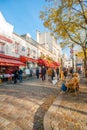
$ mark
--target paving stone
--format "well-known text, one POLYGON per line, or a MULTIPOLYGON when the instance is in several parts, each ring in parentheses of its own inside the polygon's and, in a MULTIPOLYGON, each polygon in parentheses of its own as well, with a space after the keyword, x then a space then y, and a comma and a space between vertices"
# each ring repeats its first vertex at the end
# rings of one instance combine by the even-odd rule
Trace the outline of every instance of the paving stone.
MULTIPOLYGON (((0 130, 38 130, 40 129, 34 129, 34 125, 35 115, 38 115, 38 119, 39 124, 37 123, 38 125, 42 125, 43 117, 42 120, 39 120, 42 116, 44 117, 43 109, 44 110, 49 111, 45 113, 45 117, 48 117, 43 119, 45 120, 47 127, 47 129, 45 127, 45 130, 50 130, 50 123, 51 121, 53 128, 54 126, 54 130, 60 130, 58 129, 65 130, 65 128, 68 130, 87 130, 87 104, 86 99, 87 91, 87 87, 83 86, 81 86, 81 92, 78 97, 73 97, 73 95, 60 95, 58 96, 53 104, 50 108, 46 110, 45 108, 41 107, 46 101, 49 97, 50 96, 58 94, 56 93, 59 89, 58 88, 53 86, 53 85, 46 82, 42 82, 39 78, 39 80, 35 80, 24 82, 23 83, 14 85, 15 86, 8 84, 3 86, 3 89, 1 86, 0 89, 0 130), (38 111, 40 107, 40 111, 38 113, 38 111)), ((47 106, 49 105, 45 104, 46 107, 49 107, 47 106)), ((44 129, 42 129, 39 130, 43 130, 44 129)))
POLYGON ((87 128, 87 103, 85 101, 87 97, 87 86, 80 85, 81 89, 79 96, 75 96, 71 94, 66 95, 64 94, 60 95, 59 94, 57 98, 46 114, 44 118, 44 122, 45 130, 50 130, 52 129, 57 130, 59 129, 64 130, 62 129, 67 130, 86 130, 87 128), (50 124, 51 121, 51 126, 50 124), (62 127, 64 126, 65 128, 62 127))

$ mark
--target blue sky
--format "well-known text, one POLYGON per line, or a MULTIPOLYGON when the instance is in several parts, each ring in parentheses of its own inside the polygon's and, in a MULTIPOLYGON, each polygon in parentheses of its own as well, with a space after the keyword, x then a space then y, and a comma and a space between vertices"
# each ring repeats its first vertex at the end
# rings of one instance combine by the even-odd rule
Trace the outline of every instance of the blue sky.
POLYGON ((45 27, 43 25, 43 21, 39 18, 39 14, 40 12, 43 8, 45 4, 45 0, 0 0, 0 10, 7 22, 13 25, 14 27, 14 32, 20 35, 28 33, 30 33, 31 36, 34 40, 36 37, 36 30, 42 31, 40 32, 46 31, 45 27))
MULTIPOLYGON (((7 22, 13 25, 14 27, 14 32, 18 34, 18 35, 22 35, 28 33, 29 33, 34 40, 36 40, 36 30, 41 31, 39 32, 49 31, 43 26, 43 22, 39 17, 41 9, 42 11, 43 9, 46 4, 45 0, 0 0, 0 11, 3 15, 7 22)), ((69 50, 65 49, 64 48, 63 53, 64 53, 68 51, 69 54, 69 50)))

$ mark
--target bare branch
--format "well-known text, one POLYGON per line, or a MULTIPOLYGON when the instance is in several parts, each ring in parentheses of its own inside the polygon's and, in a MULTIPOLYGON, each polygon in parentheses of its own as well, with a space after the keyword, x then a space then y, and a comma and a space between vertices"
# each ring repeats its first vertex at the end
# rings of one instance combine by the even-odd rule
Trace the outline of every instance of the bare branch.
POLYGON ((81 43, 78 42, 74 39, 72 37, 69 33, 65 27, 64 29, 65 31, 71 40, 75 43, 81 46, 81 43))
POLYGON ((78 0, 83 13, 83 16, 85 20, 85 21, 87 25, 87 19, 85 15, 84 9, 81 1, 79 0, 78 0))
POLYGON ((82 14, 82 12, 73 7, 72 8, 72 9, 82 14))

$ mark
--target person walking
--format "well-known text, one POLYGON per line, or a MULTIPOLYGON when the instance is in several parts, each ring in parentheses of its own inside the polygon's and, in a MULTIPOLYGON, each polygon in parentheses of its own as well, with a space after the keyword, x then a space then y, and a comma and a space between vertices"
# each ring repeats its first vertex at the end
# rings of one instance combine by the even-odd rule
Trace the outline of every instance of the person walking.
POLYGON ((37 66, 36 71, 37 80, 39 77, 39 68, 37 66))
POLYGON ((57 76, 57 80, 59 80, 59 68, 57 68, 56 71, 57 76))
POLYGON ((47 70, 48 80, 50 82, 52 82, 52 77, 51 79, 52 75, 52 68, 49 67, 47 70))
POLYGON ((64 73, 63 71, 65 78, 66 78, 68 74, 68 70, 69 69, 65 68, 64 73))
POLYGON ((19 68, 18 73, 18 78, 21 83, 22 81, 23 72, 22 69, 19 68))
POLYGON ((55 72, 53 68, 52 69, 52 74, 51 79, 52 81, 55 76, 55 72))
POLYGON ((34 76, 33 75, 33 71, 31 67, 30 69, 30 77, 34 76))
POLYGON ((17 68, 13 71, 14 77, 13 76, 14 84, 16 84, 18 79, 18 68, 17 68))
POLYGON ((71 66, 70 71, 70 75, 72 78, 72 76, 74 72, 73 68, 71 66))
POLYGON ((41 74, 42 80, 43 82, 46 78, 46 69, 44 65, 41 70, 41 74))
POLYGON ((61 81, 64 81, 65 80, 64 71, 62 69, 61 67, 60 74, 61 81))

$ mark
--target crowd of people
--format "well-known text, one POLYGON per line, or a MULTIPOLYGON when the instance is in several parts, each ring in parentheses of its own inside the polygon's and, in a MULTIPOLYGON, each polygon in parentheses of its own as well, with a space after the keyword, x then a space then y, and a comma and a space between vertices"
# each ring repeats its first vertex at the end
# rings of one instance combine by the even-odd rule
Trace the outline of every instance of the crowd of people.
POLYGON ((48 81, 52 83, 53 83, 52 80, 53 82, 55 75, 58 82, 60 79, 62 82, 61 88, 62 92, 65 92, 63 93, 68 92, 75 92, 75 94, 79 92, 79 81, 80 83, 79 74, 75 72, 74 72, 73 68, 68 68, 70 69, 66 68, 60 68, 59 70, 59 67, 55 69, 53 68, 48 67, 50 68, 46 68, 43 66, 41 70, 41 74, 42 80, 43 82, 46 78, 46 74, 48 77, 48 81))
MULTIPOLYGON (((34 70, 36 71, 35 74, 37 79, 41 78, 42 80, 43 81, 48 80, 48 82, 53 83, 54 79, 55 81, 55 78, 58 83, 60 79, 62 81, 62 85, 61 88, 62 92, 67 92, 68 90, 68 92, 72 90, 74 90, 76 92, 78 90, 79 86, 79 78, 78 73, 75 73, 73 69, 74 68, 64 68, 66 67, 62 68, 61 67, 59 68, 60 67, 55 68, 42 66, 41 68, 38 67, 34 70)), ((10 80, 14 80, 13 81, 15 85, 19 79, 19 82, 22 82, 23 80, 23 75, 24 71, 18 67, 17 67, 13 70, 12 75, 11 77, 10 75, 8 79, 10 80)), ((33 76, 33 72, 31 68, 30 71, 29 76, 31 77, 33 76)))

